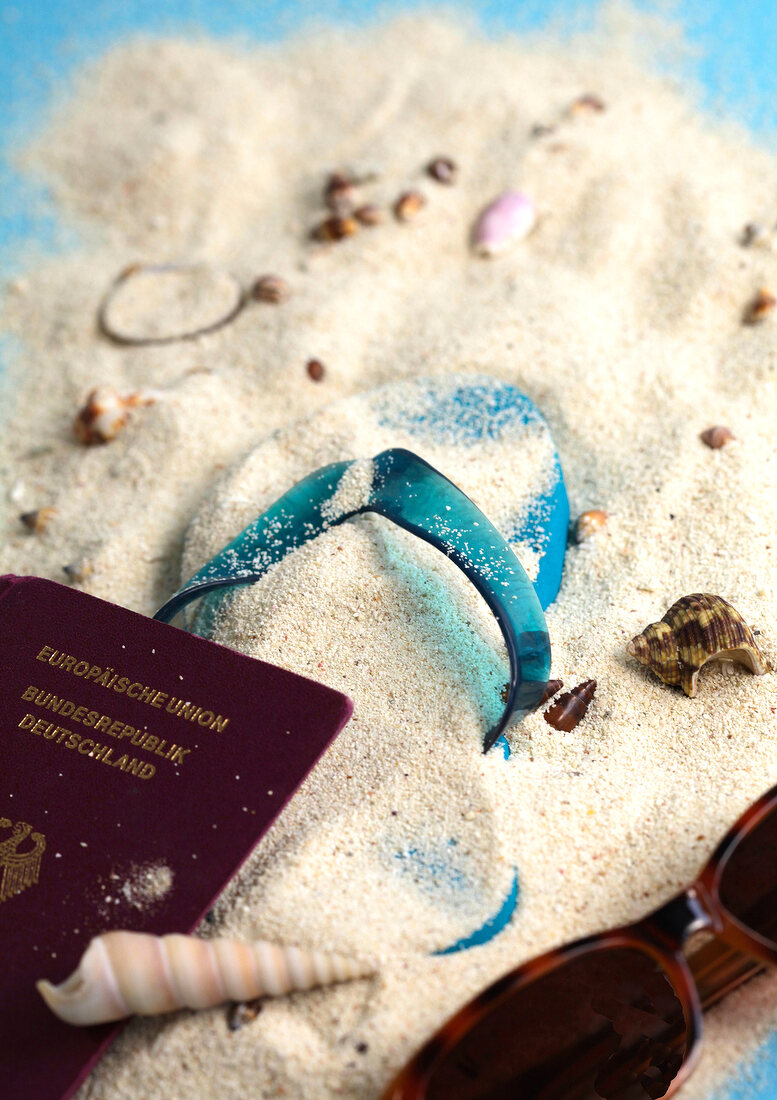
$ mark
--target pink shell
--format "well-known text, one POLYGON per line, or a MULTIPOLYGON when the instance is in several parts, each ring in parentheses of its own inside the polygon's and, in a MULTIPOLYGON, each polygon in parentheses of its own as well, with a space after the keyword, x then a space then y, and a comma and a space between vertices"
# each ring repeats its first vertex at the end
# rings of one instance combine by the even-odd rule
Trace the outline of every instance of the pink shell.
POLYGON ((509 191, 504 193, 487 206, 478 219, 473 234, 473 244, 476 251, 482 255, 491 256, 505 250, 510 246, 528 235, 536 221, 536 208, 531 198, 523 192, 509 191))

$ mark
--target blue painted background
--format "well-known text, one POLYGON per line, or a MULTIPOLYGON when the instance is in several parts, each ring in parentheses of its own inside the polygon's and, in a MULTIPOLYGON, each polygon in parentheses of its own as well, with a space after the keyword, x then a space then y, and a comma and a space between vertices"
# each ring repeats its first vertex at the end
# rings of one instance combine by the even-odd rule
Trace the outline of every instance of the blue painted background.
MULTIPOLYGON (((314 22, 364 23, 373 7, 367 0, 327 0, 316 5, 302 0, 109 0, 0 0, 0 153, 6 154, 23 141, 25 134, 40 125, 52 96, 61 93, 69 74, 83 62, 127 34, 139 30, 158 34, 186 31, 275 41, 302 25, 314 22)), ((708 108, 747 124, 771 142, 777 130, 777 5, 771 0, 690 0, 661 6, 661 11, 679 20, 699 55, 689 63, 689 71, 698 79, 708 108)), ((0 272, 12 272, 24 244, 46 249, 68 247, 68 231, 58 224, 45 192, 34 190, 17 176, 5 155, 0 160, 0 272)), ((460 6, 479 20, 488 33, 536 29, 551 24, 574 30, 590 24, 596 5, 575 0, 477 0, 460 6)), ((721 1091, 720 1100, 774 1100, 777 1095, 777 1035, 762 1050, 747 1082, 721 1091)), ((419 5, 391 0, 380 8, 381 14, 419 5)), ((636 6, 650 10, 651 5, 643 2, 636 6)))
MULTIPOLYGON (((158 34, 186 30, 267 40, 279 39, 298 26, 314 22, 364 23, 375 9, 369 0, 325 0, 318 4, 297 0, 81 0, 0 0, 0 150, 12 148, 40 120, 53 93, 60 93, 74 67, 128 33, 139 30, 158 34)), ((763 132, 777 131, 777 103, 774 59, 777 54, 777 10, 771 0, 682 0, 675 4, 660 4, 684 25, 689 40, 703 52, 690 67, 703 86, 709 104, 763 132)), ((26 239, 48 248, 67 247, 68 237, 58 225, 42 191, 35 194, 21 182, 6 162, 0 160, 0 270, 12 271, 14 254, 26 239)), ((572 30, 591 23, 596 4, 573 0, 477 0, 459 5, 476 18, 489 33, 535 29, 552 23, 572 30)), ((389 0, 379 7, 382 14, 415 6, 411 0, 389 0)), ((651 9, 651 4, 638 0, 637 7, 651 9)))

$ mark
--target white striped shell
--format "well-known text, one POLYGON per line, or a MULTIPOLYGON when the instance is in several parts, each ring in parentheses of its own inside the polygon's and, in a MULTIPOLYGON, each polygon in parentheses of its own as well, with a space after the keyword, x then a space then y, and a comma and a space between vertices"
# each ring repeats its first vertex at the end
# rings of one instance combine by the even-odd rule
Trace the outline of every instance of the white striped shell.
POLYGON ((207 1008, 224 1002, 249 1000, 266 995, 278 995, 367 976, 375 971, 368 965, 335 955, 264 942, 242 943, 224 939, 203 940, 196 937, 174 934, 160 937, 129 931, 111 931, 91 940, 74 974, 58 986, 40 980, 36 986, 51 1010, 65 1022, 81 1026, 117 1020, 132 1014, 153 1015, 181 1008, 207 1008))

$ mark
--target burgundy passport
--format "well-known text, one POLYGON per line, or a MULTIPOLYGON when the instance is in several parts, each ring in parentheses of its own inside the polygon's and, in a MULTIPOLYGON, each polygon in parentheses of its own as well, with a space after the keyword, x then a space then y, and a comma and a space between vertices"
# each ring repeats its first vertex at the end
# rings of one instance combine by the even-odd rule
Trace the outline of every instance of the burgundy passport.
POLYGON ((48 1010, 35 988, 37 978, 61 981, 74 969, 91 936, 115 927, 158 933, 192 930, 350 716, 353 705, 347 697, 314 682, 67 587, 39 578, 0 577, 0 1094, 15 1100, 61 1100, 70 1096, 119 1029, 114 1024, 82 1029, 63 1024, 48 1010))

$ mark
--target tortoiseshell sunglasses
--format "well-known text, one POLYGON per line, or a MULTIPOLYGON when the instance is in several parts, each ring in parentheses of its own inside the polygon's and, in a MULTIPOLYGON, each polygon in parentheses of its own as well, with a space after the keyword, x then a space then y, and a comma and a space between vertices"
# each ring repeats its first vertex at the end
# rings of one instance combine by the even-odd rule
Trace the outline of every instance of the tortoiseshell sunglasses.
POLYGON ((384 1095, 384 1100, 642 1100, 673 1096, 694 1068, 699 1054, 702 1011, 768 964, 777 964, 777 786, 748 809, 720 843, 695 883, 650 915, 633 924, 595 935, 542 955, 503 976, 454 1015, 415 1056, 384 1095), (706 929, 718 936, 687 961, 682 949, 689 936, 706 929))

